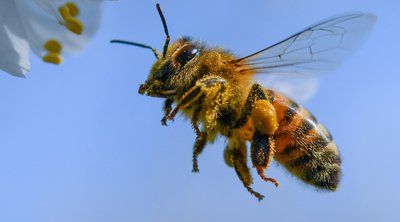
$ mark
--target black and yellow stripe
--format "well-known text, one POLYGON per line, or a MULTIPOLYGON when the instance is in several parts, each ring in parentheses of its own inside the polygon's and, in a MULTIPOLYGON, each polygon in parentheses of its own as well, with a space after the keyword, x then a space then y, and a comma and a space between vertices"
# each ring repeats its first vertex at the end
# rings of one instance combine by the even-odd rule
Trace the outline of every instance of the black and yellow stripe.
POLYGON ((322 189, 332 190, 336 190, 339 183, 340 175, 340 166, 341 162, 338 150, 330 134, 323 125, 319 123, 313 115, 293 101, 279 93, 269 90, 265 90, 270 101, 276 110, 279 126, 274 136, 276 148, 275 159, 288 169, 293 174, 305 182, 322 189))

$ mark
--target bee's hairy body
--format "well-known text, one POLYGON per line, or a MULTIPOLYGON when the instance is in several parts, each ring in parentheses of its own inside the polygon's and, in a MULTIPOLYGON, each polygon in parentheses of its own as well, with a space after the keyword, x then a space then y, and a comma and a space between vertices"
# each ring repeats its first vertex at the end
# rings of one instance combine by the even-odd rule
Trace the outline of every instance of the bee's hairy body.
MULTIPOLYGON (((214 141, 219 134, 227 139, 227 145, 224 152, 224 159, 227 165, 234 168, 238 176, 247 190, 261 201, 264 196, 250 188, 253 181, 247 162, 248 153, 246 143, 250 142, 250 157, 252 165, 263 180, 272 182, 278 187, 278 182, 274 179, 267 177, 264 172, 273 158, 294 175, 304 182, 324 190, 335 191, 338 186, 341 172, 339 152, 329 132, 311 113, 284 95, 253 82, 253 77, 258 74, 293 74, 299 77, 303 74, 318 74, 334 69, 345 58, 351 50, 355 49, 372 28, 376 20, 376 15, 361 12, 350 13, 324 20, 290 36, 283 40, 244 57, 238 58, 228 51, 218 48, 210 48, 187 37, 180 38, 170 45, 170 38, 167 25, 159 4, 156 7, 161 19, 166 37, 162 54, 152 47, 144 44, 121 40, 110 41, 150 49, 158 60, 153 65, 147 80, 139 88, 139 93, 154 97, 165 98, 162 125, 167 125, 167 120, 173 120, 176 114, 180 111, 189 119, 197 135, 193 150, 193 172, 199 172, 197 158, 208 143, 214 141)), ((314 88, 297 83, 284 86, 297 90, 301 89, 300 95, 314 88)))
POLYGON ((166 98, 165 107, 165 115, 162 121, 165 126, 168 119, 172 120, 177 112, 181 111, 186 117, 190 119, 197 134, 193 152, 193 171, 198 172, 197 158, 207 143, 213 142, 218 135, 226 137, 228 141, 224 154, 225 160, 228 165, 235 168, 236 172, 248 191, 261 200, 262 195, 252 190, 250 186, 253 180, 247 165, 247 154, 246 141, 251 141, 250 155, 253 165, 262 179, 273 182, 277 186, 279 182, 265 176, 264 171, 268 166, 273 157, 292 173, 305 182, 322 189, 335 190, 339 182, 340 170, 340 160, 338 151, 329 133, 310 113, 282 94, 266 89, 252 82, 252 76, 257 73, 247 63, 233 63, 237 58, 229 52, 216 48, 208 48, 188 38, 180 38, 168 47, 165 57, 159 59, 153 66, 148 80, 140 88, 139 92, 146 95, 166 98), (173 111, 172 104, 177 104, 173 111), (241 73, 244 68, 247 73, 241 73))

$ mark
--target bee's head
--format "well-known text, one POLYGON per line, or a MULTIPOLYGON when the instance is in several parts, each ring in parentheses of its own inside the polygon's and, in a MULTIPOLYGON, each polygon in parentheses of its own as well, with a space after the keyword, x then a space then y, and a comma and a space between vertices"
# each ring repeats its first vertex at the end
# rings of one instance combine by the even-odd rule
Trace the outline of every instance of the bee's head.
POLYGON ((147 48, 152 50, 157 60, 152 67, 149 75, 145 83, 141 84, 139 88, 139 93, 148 95, 148 96, 168 98, 172 97, 177 94, 178 89, 180 88, 191 79, 190 75, 185 75, 185 73, 192 73, 193 68, 202 50, 200 44, 192 42, 191 38, 185 37, 179 38, 178 40, 169 45, 170 38, 165 20, 160 7, 157 3, 157 9, 161 18, 166 36, 166 40, 164 46, 162 55, 157 50, 150 46, 138 43, 119 40, 112 40, 113 43, 121 43, 147 48))
POLYGON ((175 95, 179 89, 186 86, 193 78, 192 74, 202 49, 197 43, 193 43, 189 38, 180 38, 168 47, 166 54, 162 57, 157 59, 157 60, 153 65, 147 80, 139 87, 139 93, 157 97, 171 97, 175 95))

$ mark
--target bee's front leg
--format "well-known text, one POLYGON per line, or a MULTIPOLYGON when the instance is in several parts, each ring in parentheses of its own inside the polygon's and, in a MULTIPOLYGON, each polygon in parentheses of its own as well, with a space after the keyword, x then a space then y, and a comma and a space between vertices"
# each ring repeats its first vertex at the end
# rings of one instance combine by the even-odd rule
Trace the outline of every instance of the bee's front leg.
POLYGON ((197 138, 193 150, 193 172, 199 172, 197 158, 203 150, 207 142, 207 134, 201 131, 198 125, 198 117, 202 109, 202 105, 204 98, 208 91, 214 87, 220 87, 216 90, 219 91, 223 87, 227 80, 219 77, 210 76, 203 79, 197 81, 194 86, 185 93, 178 102, 177 106, 167 115, 166 119, 173 120, 180 108, 185 108, 189 106, 193 105, 194 108, 192 118, 192 125, 197 135, 197 138))
POLYGON ((171 112, 172 109, 173 99, 168 98, 168 99, 165 100, 164 105, 164 109, 163 107, 164 113, 164 115, 161 121, 162 125, 167 126, 167 120, 168 116, 171 112))
POLYGON ((204 78, 197 81, 194 86, 185 93, 178 102, 177 106, 176 106, 168 116, 167 119, 169 120, 173 120, 175 116, 181 108, 185 108, 191 105, 192 104, 203 95, 212 87, 219 87, 223 86, 226 82, 226 80, 220 77, 209 76, 209 77, 204 78))
POLYGON ((196 84, 196 85, 191 88, 190 90, 185 93, 179 101, 177 105, 167 117, 167 119, 173 121, 174 118, 180 109, 188 106, 192 103, 204 93, 201 89, 201 87, 196 84))

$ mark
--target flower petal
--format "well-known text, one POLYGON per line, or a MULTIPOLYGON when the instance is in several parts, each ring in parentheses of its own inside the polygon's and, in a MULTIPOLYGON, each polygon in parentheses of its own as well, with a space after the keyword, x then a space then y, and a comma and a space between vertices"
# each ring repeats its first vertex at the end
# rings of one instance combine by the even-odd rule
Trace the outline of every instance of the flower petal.
POLYGON ((70 1, 62 0, 51 1, 49 0, 39 0, 33 1, 15 0, 29 40, 32 50, 40 57, 44 56, 47 52, 44 48, 45 43, 49 40, 53 39, 61 43, 63 49, 62 52, 70 53, 82 49, 88 42, 97 30, 99 25, 100 15, 100 3, 102 2, 87 0, 73 1, 78 7, 80 11, 79 15, 76 18, 82 21, 84 29, 81 35, 78 35, 72 32, 59 22, 59 17, 58 8, 70 1))
POLYGON ((18 15, 16 7, 14 1, 4 0, 0 2, 0 69, 1 69, 15 76, 24 77, 30 68, 29 55, 29 45, 27 41, 23 26, 18 15))

